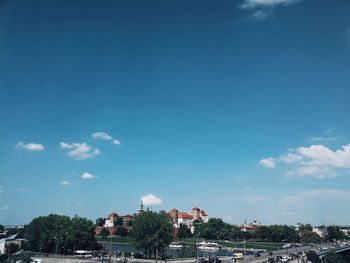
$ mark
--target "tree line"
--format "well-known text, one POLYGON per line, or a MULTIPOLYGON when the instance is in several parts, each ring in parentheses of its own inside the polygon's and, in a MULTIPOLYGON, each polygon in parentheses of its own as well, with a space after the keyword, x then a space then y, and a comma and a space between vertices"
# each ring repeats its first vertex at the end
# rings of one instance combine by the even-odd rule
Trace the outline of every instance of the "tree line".
POLYGON ((317 233, 313 231, 313 227, 309 224, 301 224, 297 227, 285 225, 274 225, 257 227, 249 231, 241 231, 241 229, 225 222, 218 218, 211 218, 207 223, 195 224, 195 235, 199 237, 209 239, 244 240, 248 240, 272 242, 304 243, 310 243, 331 242, 337 240, 349 239, 343 232, 342 232, 338 226, 322 226, 318 228, 323 232, 323 236, 321 236, 317 233))

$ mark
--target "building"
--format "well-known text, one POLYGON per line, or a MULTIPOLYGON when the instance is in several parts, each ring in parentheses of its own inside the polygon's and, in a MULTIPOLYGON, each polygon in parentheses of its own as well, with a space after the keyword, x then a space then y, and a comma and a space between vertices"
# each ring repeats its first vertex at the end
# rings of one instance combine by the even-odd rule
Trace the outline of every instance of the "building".
POLYGON ((173 225, 175 229, 179 228, 181 224, 186 225, 189 229, 190 227, 192 234, 194 231, 194 222, 196 221, 200 222, 207 223, 209 219, 207 214, 206 214, 204 210, 202 210, 196 206, 196 207, 193 208, 191 212, 180 212, 175 208, 174 208, 169 212, 168 213, 172 218, 173 222, 173 225))
POLYGON ((260 222, 259 223, 255 220, 251 223, 247 223, 246 221, 242 224, 238 226, 233 226, 237 228, 238 228, 243 232, 245 232, 254 231, 262 226, 260 222))
POLYGON ((23 238, 17 238, 18 234, 16 234, 9 236, 10 237, 0 239, 0 255, 6 253, 6 246, 10 244, 15 244, 21 247, 24 242, 26 242, 27 241, 23 238))

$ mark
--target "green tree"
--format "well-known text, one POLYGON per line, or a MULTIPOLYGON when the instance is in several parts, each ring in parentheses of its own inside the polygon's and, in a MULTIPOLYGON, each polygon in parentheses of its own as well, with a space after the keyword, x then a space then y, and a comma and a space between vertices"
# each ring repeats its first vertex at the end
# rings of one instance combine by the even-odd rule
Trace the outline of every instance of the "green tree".
POLYGON ((318 255, 313 251, 309 251, 308 253, 307 251, 307 257, 308 261, 311 261, 313 263, 321 263, 321 261, 318 255))
POLYGON ((329 263, 348 263, 349 261, 345 258, 340 255, 340 254, 331 253, 327 255, 326 256, 326 262, 329 263))
POLYGON ((105 218, 97 218, 96 221, 96 225, 99 226, 103 226, 105 223, 105 218))
POLYGON ((173 239, 173 231, 172 218, 167 214, 163 211, 159 212, 159 213, 148 210, 139 215, 133 222, 133 227, 130 233, 132 240, 133 245, 138 249, 143 250, 146 257, 154 257, 158 253, 163 254, 164 250, 170 243, 173 239))
POLYGON ((103 227, 99 235, 104 239, 108 238, 106 237, 109 236, 110 233, 107 228, 103 227))
POLYGON ((126 237, 128 235, 128 231, 125 227, 121 226, 119 226, 119 228, 118 226, 115 234, 122 237, 126 237))
POLYGON ((314 232, 306 232, 301 238, 301 242, 304 243, 318 243, 322 242, 322 239, 320 235, 314 232))
POLYGON ((60 215, 50 214, 51 215, 38 217, 32 220, 29 225, 25 229, 25 237, 28 241, 28 246, 29 250, 52 253, 56 252, 67 253, 72 253, 74 249, 82 249, 91 250, 99 247, 94 237, 95 233, 94 234, 95 225, 90 220, 76 216, 72 218, 60 215))
POLYGON ((4 226, 0 224, 0 233, 4 231, 5 227, 4 226))
POLYGON ((184 224, 180 224, 180 227, 179 228, 176 236, 179 238, 190 238, 192 235, 191 230, 184 224))
POLYGON ((328 241, 332 242, 336 240, 341 240, 346 238, 346 235, 342 232, 338 226, 328 226, 326 229, 326 241, 328 241))

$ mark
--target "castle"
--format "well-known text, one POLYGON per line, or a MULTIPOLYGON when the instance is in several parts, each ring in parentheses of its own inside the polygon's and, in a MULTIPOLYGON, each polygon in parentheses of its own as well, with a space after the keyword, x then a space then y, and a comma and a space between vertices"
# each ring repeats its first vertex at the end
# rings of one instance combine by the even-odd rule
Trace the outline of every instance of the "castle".
POLYGON ((196 206, 191 210, 193 211, 189 212, 180 212, 175 208, 174 208, 169 212, 167 213, 172 217, 173 223, 173 225, 175 229, 179 228, 181 224, 187 225, 186 226, 190 229, 193 234, 194 230, 194 225, 195 221, 206 223, 207 223, 209 219, 207 214, 206 214, 204 210, 202 210, 196 206))

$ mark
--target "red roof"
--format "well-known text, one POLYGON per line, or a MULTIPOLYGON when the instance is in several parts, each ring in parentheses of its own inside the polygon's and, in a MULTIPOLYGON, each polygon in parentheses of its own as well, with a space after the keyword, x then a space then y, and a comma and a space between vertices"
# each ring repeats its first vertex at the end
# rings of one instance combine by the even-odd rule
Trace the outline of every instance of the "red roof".
POLYGON ((122 216, 123 218, 130 217, 130 218, 134 218, 137 216, 134 215, 129 214, 122 216))
POLYGON ((196 206, 191 210, 198 210, 200 209, 196 206))
POLYGON ((178 211, 176 210, 178 209, 174 208, 170 211, 178 211))
POLYGON ((204 210, 201 210, 200 212, 202 216, 207 216, 207 215, 204 210))
POLYGON ((186 212, 179 212, 178 215, 179 218, 192 219, 193 219, 193 216, 186 212))

